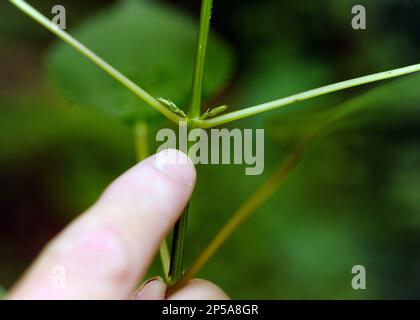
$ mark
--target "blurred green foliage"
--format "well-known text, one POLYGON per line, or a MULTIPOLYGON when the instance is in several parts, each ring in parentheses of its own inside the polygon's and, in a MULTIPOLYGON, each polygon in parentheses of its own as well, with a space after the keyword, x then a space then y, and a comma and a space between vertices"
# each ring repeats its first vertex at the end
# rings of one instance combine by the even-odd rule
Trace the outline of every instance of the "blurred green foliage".
MULTIPOLYGON (((265 175, 256 177, 244 176, 241 166, 199 166, 199 180, 192 204, 186 262, 191 262, 234 211, 281 163, 293 143, 332 116, 349 113, 331 128, 331 134, 316 145, 286 183, 228 242, 199 275, 219 283, 233 298, 419 298, 420 278, 420 216, 419 75, 412 76, 354 89, 302 103, 232 124, 241 127, 266 129, 265 175), (358 263, 367 268, 367 291, 354 291, 351 287, 351 268, 358 263)), ((0 283, 10 286, 45 242, 68 222, 92 203, 108 183, 135 162, 131 130, 107 115, 115 115, 127 122, 146 116, 153 125, 150 143, 155 146, 153 135, 159 125, 155 113, 89 63, 3 2, 0 11, 0 176, 1 185, 0 283), (20 53, 28 49, 33 61, 20 53), (19 73, 22 63, 29 68, 19 73), (84 106, 104 110, 104 114, 84 106)), ((368 30, 359 33, 350 27, 352 0, 283 1, 215 0, 214 28, 229 45, 223 43, 215 36, 208 62, 206 96, 212 96, 212 106, 227 103, 234 108, 244 107, 333 82, 418 62, 420 45, 419 7, 415 2, 396 0, 359 1, 368 9, 368 30)), ((106 5, 92 0, 92 11, 79 0, 66 3, 72 33, 153 94, 174 100, 179 106, 186 106, 191 80, 195 39, 196 1, 108 1, 106 5)), ((52 1, 32 1, 46 10, 52 1)), ((160 273, 160 264, 156 262, 150 274, 160 273)))
MULTIPOLYGON (((110 63, 129 78, 157 97, 169 98, 187 111, 195 51, 196 28, 190 18, 180 12, 147 0, 125 0, 92 18, 74 32, 75 37, 110 63)), ((48 60, 54 82, 59 86, 65 97, 79 105, 90 106, 107 112, 130 124, 138 121, 162 119, 161 115, 110 77, 104 76, 104 72, 66 44, 60 42, 48 60)), ((205 81, 204 96, 208 97, 223 86, 228 81, 232 68, 232 58, 229 50, 217 37, 212 37, 209 46, 207 71, 205 81)))

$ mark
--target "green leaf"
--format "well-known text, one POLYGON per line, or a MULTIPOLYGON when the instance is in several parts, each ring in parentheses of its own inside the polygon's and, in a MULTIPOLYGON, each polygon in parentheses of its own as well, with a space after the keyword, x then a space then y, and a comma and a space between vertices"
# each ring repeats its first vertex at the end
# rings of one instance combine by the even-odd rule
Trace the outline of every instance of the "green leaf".
POLYGON ((179 115, 183 116, 181 117, 186 117, 186 116, 185 112, 181 109, 172 101, 171 100, 160 97, 157 99, 166 106, 172 111, 179 115))
POLYGON ((228 109, 230 107, 227 105, 223 105, 218 107, 208 109, 201 117, 202 120, 213 117, 222 113, 228 109))
MULTIPOLYGON (((196 37, 196 25, 189 17, 169 7, 147 0, 125 0, 93 17, 90 17, 86 23, 71 32, 76 38, 154 96, 168 97, 181 106, 189 103, 196 37)), ((141 101, 130 92, 110 78, 101 70, 65 44, 60 42, 51 51, 48 61, 48 69, 54 81, 66 98, 76 104, 101 110, 128 123, 132 123, 145 118, 149 120, 159 118, 159 114, 141 101)), ((205 80, 204 95, 208 96, 221 88, 227 81, 231 72, 231 63, 232 57, 228 48, 219 38, 212 37, 209 47, 205 80)))

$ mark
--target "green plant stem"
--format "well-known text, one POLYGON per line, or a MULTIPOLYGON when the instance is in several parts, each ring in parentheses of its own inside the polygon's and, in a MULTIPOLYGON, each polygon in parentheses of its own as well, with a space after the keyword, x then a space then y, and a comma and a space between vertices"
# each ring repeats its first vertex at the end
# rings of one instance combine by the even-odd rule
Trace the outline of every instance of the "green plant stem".
MULTIPOLYGON (((135 125, 135 148, 137 161, 139 162, 147 158, 150 154, 149 150, 148 133, 148 125, 144 122, 140 122, 135 125)), ((170 256, 166 239, 164 239, 160 247, 160 257, 162 265, 164 277, 167 283, 168 281, 169 270, 170 260, 170 256)))
MULTIPOLYGON (((201 113, 202 93, 206 54, 210 25, 213 0, 202 0, 197 46, 191 94, 191 102, 188 117, 190 120, 188 124, 188 130, 195 128, 195 120, 199 118, 201 113)), ((175 285, 182 276, 183 272, 183 267, 184 253, 187 234, 188 217, 189 213, 190 203, 188 203, 184 211, 174 228, 171 255, 170 271, 169 272, 170 284, 175 285)), ((189 151, 190 144, 188 148, 189 151)))
POLYGON ((103 70, 137 96, 156 110, 175 123, 178 123, 181 118, 162 104, 154 97, 125 76, 100 57, 63 30, 60 29, 51 21, 34 8, 22 0, 9 0, 12 4, 53 33, 94 63, 103 70))
MULTIPOLYGON (((169 277, 170 281, 170 286, 175 285, 182 276, 184 271, 183 266, 184 254, 187 236, 188 217, 190 210, 190 202, 188 202, 182 214, 177 222, 174 227, 173 233, 171 253, 169 277)), ((189 150, 191 145, 189 140, 187 149, 189 150)), ((190 129, 191 131, 191 127, 188 127, 188 133, 190 129)))
POLYGON ((150 154, 148 140, 148 127, 146 123, 144 122, 137 122, 134 129, 135 137, 135 144, 136 158, 138 162, 139 162, 147 158, 150 154))
POLYGON ((192 119, 198 119, 201 113, 202 95, 203 81, 204 77, 205 63, 210 26, 212 10, 213 0, 203 0, 202 2, 199 28, 197 44, 197 48, 195 60, 195 64, 193 77, 191 97, 191 103, 190 107, 189 116, 192 119))
POLYGON ((169 274, 170 266, 170 255, 168 246, 166 238, 162 241, 159 251, 159 253, 161 262, 164 276, 165 281, 168 285, 170 282, 169 274))
POLYGON ((174 227, 173 234, 173 239, 171 253, 169 275, 169 282, 170 286, 175 285, 182 275, 184 270, 183 269, 183 263, 185 246, 187 234, 187 229, 190 203, 188 203, 183 213, 180 218, 177 222, 174 227))
POLYGON ((409 66, 389 71, 374 74, 353 79, 325 86, 300 93, 294 95, 270 102, 229 113, 206 120, 198 120, 196 125, 201 128, 209 128, 224 124, 268 111, 286 106, 295 103, 303 101, 323 95, 335 92, 357 86, 388 79, 420 71, 420 64, 416 64, 409 66))

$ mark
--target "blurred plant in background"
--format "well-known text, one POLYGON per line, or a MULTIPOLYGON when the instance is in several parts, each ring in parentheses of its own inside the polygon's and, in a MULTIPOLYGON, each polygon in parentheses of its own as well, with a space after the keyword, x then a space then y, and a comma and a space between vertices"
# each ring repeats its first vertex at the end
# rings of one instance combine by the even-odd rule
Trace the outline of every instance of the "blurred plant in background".
MULTIPOLYGON (((266 128, 266 174, 261 177, 243 176, 243 169, 236 166, 198 167, 200 178, 193 205, 186 261, 192 261, 231 214, 278 166, 295 140, 334 110, 361 109, 335 127, 335 134, 319 143, 282 188, 231 238, 200 275, 221 284, 233 298, 418 298, 420 286, 420 160, 420 98, 418 94, 420 78, 417 74, 372 88, 368 86, 330 95, 238 122, 244 128, 266 128), (354 291, 351 286, 351 267, 357 264, 365 265, 368 276, 368 291, 354 291)), ((0 283, 9 287, 50 237, 93 202, 108 183, 134 163, 131 131, 109 116, 115 104, 122 107, 117 116, 128 123, 145 118, 156 130, 165 124, 151 108, 137 108, 140 101, 61 43, 3 1, 0 5, 0 166, 1 193, 0 256, 0 283), (99 107, 105 113, 98 113, 83 106, 99 107), (148 110, 144 115, 132 110, 148 110)), ((214 36, 210 44, 205 93, 209 107, 228 100, 231 106, 259 103, 328 83, 418 62, 420 42, 420 5, 417 1, 381 0, 358 1, 368 9, 368 29, 362 32, 353 30, 350 25, 352 0, 287 1, 228 1, 215 1, 214 24, 218 37, 214 36)), ((95 1, 87 8, 82 1, 63 1, 68 11, 68 27, 74 35, 152 93, 173 99, 180 106, 187 102, 193 63, 197 1, 152 1, 137 11, 132 1, 95 1)), ((30 3, 48 13, 54 2, 35 0, 30 3)), ((151 274, 159 271, 157 263, 151 274)))

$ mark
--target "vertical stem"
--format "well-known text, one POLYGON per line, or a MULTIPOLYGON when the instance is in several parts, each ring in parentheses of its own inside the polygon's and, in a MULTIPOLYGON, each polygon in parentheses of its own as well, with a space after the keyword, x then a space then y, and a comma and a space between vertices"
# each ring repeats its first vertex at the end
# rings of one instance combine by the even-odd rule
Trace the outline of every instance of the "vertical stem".
POLYGON ((195 119, 199 117, 200 115, 202 99, 202 92, 207 46, 210 27, 213 0, 203 0, 202 2, 197 47, 192 85, 191 100, 190 110, 189 114, 190 118, 195 119))
MULTIPOLYGON (((144 122, 140 122, 135 125, 135 145, 136 157, 138 162, 142 161, 150 155, 149 149, 148 138, 148 125, 144 122)), ((161 245, 160 250, 160 257, 163 269, 164 277, 168 282, 169 269, 170 263, 170 256, 167 244, 166 239, 164 239, 161 245)))
MULTIPOLYGON (((198 37, 195 63, 192 86, 190 110, 189 111, 189 118, 195 120, 199 118, 201 110, 203 81, 207 46, 210 25, 213 0, 203 0, 202 2, 198 37)), ((170 266, 169 276, 170 282, 174 286, 181 277, 183 274, 183 265, 185 242, 186 242, 187 226, 189 210, 189 202, 184 212, 174 227, 170 266)), ((188 130, 194 129, 190 122, 188 125, 188 130)))
POLYGON ((186 240, 187 232, 187 228, 189 209, 189 203, 188 203, 183 213, 178 221, 175 225, 173 233, 173 238, 171 256, 171 262, 169 272, 170 285, 174 285, 183 274, 183 264, 184 252, 186 240))
POLYGON ((170 255, 167 243, 166 238, 162 241, 159 252, 160 254, 160 258, 163 270, 165 282, 168 283, 169 283, 169 279, 170 261, 170 255))
POLYGON ((135 142, 134 140, 135 145, 136 157, 137 161, 139 162, 145 159, 149 156, 150 152, 149 153, 148 136, 148 128, 146 123, 144 122, 138 122, 135 126, 135 142))
MULTIPOLYGON (((180 278, 182 277, 183 273, 183 265, 185 245, 187 236, 187 230, 188 218, 190 207, 190 203, 189 201, 183 213, 177 222, 174 227, 171 253, 169 273, 169 281, 170 285, 175 285, 180 278)), ((190 143, 188 141, 188 151, 190 147, 190 143)))

